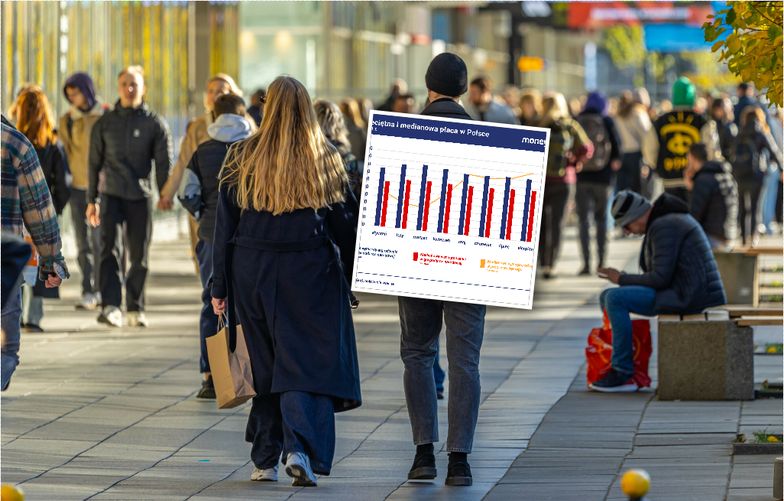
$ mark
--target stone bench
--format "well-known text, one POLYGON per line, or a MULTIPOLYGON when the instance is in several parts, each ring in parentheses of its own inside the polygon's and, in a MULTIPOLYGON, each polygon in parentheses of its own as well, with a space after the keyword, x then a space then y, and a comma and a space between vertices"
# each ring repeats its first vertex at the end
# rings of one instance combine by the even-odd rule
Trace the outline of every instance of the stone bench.
POLYGON ((660 315, 658 323, 658 399, 663 400, 752 400, 754 396, 753 336, 751 327, 738 325, 737 319, 731 319, 728 311, 712 310, 700 315, 681 316, 675 315, 660 315))

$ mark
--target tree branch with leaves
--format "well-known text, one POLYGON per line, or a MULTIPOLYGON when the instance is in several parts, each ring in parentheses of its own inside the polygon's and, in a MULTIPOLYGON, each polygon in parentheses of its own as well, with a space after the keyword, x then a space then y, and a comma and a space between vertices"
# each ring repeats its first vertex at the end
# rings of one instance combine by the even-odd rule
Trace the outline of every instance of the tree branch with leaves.
POLYGON ((784 12, 784 3, 780 1, 728 1, 728 8, 718 12, 703 24, 706 41, 713 42, 712 51, 720 54, 719 60, 726 62, 729 70, 746 82, 751 82, 759 89, 764 92, 771 103, 781 106, 784 100, 782 85, 782 16, 784 12))

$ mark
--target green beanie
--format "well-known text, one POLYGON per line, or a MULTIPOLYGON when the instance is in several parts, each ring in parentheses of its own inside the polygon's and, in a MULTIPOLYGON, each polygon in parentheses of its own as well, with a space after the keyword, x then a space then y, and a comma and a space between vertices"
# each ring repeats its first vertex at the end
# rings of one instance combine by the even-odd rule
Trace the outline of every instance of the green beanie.
POLYGON ((672 102, 673 106, 687 106, 691 107, 694 106, 696 90, 695 87, 687 77, 681 77, 673 84, 672 95, 672 102))

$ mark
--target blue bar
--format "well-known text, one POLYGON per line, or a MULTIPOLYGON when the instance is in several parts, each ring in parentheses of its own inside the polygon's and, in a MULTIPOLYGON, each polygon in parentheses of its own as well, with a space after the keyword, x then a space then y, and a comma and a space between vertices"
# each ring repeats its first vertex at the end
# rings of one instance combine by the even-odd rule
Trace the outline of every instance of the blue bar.
POLYGON ((380 171, 379 185, 378 188, 377 203, 375 219, 375 227, 380 225, 381 214, 383 202, 383 196, 385 177, 385 168, 381 166, 380 171))
POLYGON ((439 212, 439 216, 437 230, 439 233, 442 232, 443 225, 443 221, 446 199, 447 188, 448 180, 448 169, 443 169, 443 173, 442 182, 440 203, 439 212))
POLYGON ((400 228, 401 224, 402 208, 403 208, 405 187, 406 179, 406 166, 404 163, 401 167, 400 181, 400 185, 399 189, 397 209, 396 216, 396 228, 400 228))
POLYGON ((428 165, 423 165, 420 189, 418 216, 417 225, 416 229, 421 231, 422 227, 423 217, 425 200, 428 165))
POLYGON ((525 201, 522 228, 521 237, 521 241, 526 241, 527 233, 527 227, 529 215, 530 198, 531 194, 532 182, 529 178, 526 183, 525 201))
POLYGON ((487 204, 489 193, 489 185, 490 177, 486 176, 484 179, 484 187, 482 201, 480 223, 479 234, 480 238, 485 236, 485 224, 486 216, 487 204))
POLYGON ((466 202, 469 184, 469 175, 465 173, 463 181, 463 188, 461 200, 461 205, 459 221, 459 225, 458 234, 463 236, 464 230, 464 225, 466 206, 466 202))
POLYGON ((507 217, 509 201, 510 191, 510 184, 511 180, 508 176, 505 182, 504 197, 502 209, 501 222, 500 239, 505 239, 506 230, 507 222, 507 217))

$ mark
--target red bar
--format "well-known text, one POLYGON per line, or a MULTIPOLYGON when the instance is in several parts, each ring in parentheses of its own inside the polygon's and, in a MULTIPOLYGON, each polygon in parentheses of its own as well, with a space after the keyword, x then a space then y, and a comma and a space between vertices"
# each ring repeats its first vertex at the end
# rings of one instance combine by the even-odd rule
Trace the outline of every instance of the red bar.
POLYGON ((403 213, 403 217, 401 225, 402 229, 406 229, 409 206, 410 195, 411 181, 407 180, 406 182, 404 204, 403 213))
POLYGON ((536 199, 537 191, 532 191, 531 196, 531 200, 527 232, 526 242, 530 242, 532 237, 532 233, 534 218, 534 214, 536 199))
POLYGON ((469 234, 469 229, 471 213, 472 200, 473 196, 473 187, 469 185, 468 194, 467 206, 466 210, 464 226, 464 233, 467 237, 469 234))
POLYGON ((445 210, 443 228, 443 233, 448 233, 448 229, 450 212, 451 201, 453 185, 448 183, 447 192, 447 197, 445 206, 445 210))
POLYGON ((389 191, 390 187, 390 181, 386 181, 384 187, 383 203, 382 207, 381 226, 386 226, 386 220, 388 204, 389 191))
POLYGON ((485 237, 489 239, 491 225, 492 213, 494 193, 494 189, 490 187, 489 193, 487 211, 487 217, 485 229, 485 237))
POLYGON ((428 180, 426 187, 426 193, 423 211, 424 211, 422 229, 422 231, 427 231, 428 218, 429 214, 430 206, 431 192, 432 182, 428 180))
POLYGON ((513 188, 510 192, 510 196, 509 203, 507 220, 506 237, 507 241, 511 239, 511 234, 513 214, 514 208, 515 195, 515 191, 513 188))

